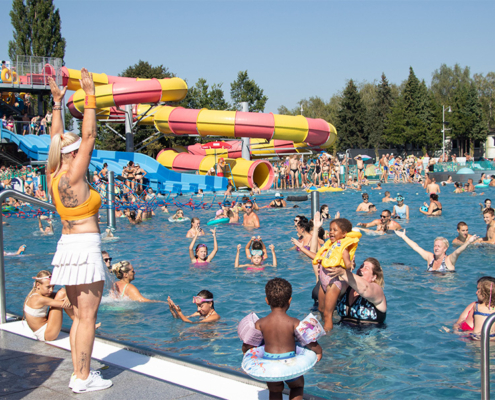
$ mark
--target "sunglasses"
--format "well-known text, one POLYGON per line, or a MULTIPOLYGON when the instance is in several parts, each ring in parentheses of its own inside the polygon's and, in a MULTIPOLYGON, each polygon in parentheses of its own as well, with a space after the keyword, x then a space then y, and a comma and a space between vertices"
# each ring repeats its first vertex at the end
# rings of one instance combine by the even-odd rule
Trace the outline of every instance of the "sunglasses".
POLYGON ((198 304, 200 304, 206 302, 213 302, 213 299, 205 299, 199 296, 193 296, 193 303, 198 304))
POLYGON ((252 209, 252 207, 250 206, 245 206, 246 209, 252 209))
POLYGON ((382 215, 379 217, 384 218, 388 218, 388 215, 382 215))
POLYGON ((104 260, 103 258, 104 262, 111 262, 112 260, 112 258, 104 258, 104 260))

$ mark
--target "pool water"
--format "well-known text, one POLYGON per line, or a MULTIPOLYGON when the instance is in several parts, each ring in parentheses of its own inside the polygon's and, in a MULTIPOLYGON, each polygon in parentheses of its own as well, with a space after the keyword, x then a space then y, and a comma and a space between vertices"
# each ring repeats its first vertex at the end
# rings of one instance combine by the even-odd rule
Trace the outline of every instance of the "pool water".
MULTIPOLYGON (((288 279, 293 287, 293 299, 289 314, 300 319, 305 318, 312 306, 311 293, 315 280, 309 258, 291 250, 290 237, 296 237, 292 219, 298 214, 310 215, 310 202, 289 203, 287 209, 263 209, 258 212, 262 228, 250 232, 239 225, 217 225, 219 252, 207 268, 195 268, 190 263, 188 252, 189 239, 184 238, 191 223, 173 223, 158 209, 156 218, 133 227, 123 218, 118 218, 117 240, 104 242, 102 248, 110 253, 114 263, 120 260, 130 260, 136 271, 135 285, 145 297, 166 301, 169 294, 188 316, 196 310, 191 297, 206 288, 214 293, 216 310, 222 317, 221 322, 210 325, 192 325, 173 319, 165 303, 141 303, 114 300, 105 294, 99 313, 100 335, 229 368, 239 370, 242 358, 241 343, 237 336, 237 323, 252 310, 262 317, 270 311, 265 302, 264 286, 269 279, 279 276, 288 279), (279 267, 268 267, 262 272, 234 268, 236 245, 242 243, 241 262, 245 263, 244 246, 252 235, 261 235, 267 245, 274 243, 279 267), (301 208, 290 208, 296 204, 301 208)), ((394 234, 383 236, 364 235, 355 256, 358 265, 367 257, 375 257, 381 262, 385 275, 385 291, 388 305, 386 327, 357 330, 338 325, 320 341, 324 351, 323 359, 306 377, 305 391, 326 398, 400 399, 479 398, 480 384, 480 345, 450 330, 465 306, 476 299, 476 281, 481 276, 494 275, 495 247, 470 247, 458 258, 455 274, 435 275, 426 272, 426 262, 394 234)), ((420 186, 387 184, 383 190, 365 190, 379 210, 372 215, 354 212, 361 200, 361 192, 320 193, 320 203, 329 205, 332 214, 338 211, 353 223, 368 222, 378 217, 384 208, 392 209, 392 204, 380 203, 385 189, 394 196, 400 191, 410 209, 410 221, 399 221, 407 230, 408 236, 430 252, 436 236, 445 236, 450 241, 457 235, 456 226, 461 219, 469 224, 469 231, 483 236, 486 229, 478 203, 495 194, 490 187, 485 189, 485 195, 453 194, 453 185, 442 189, 443 216, 427 218, 417 210, 428 197, 420 186)), ((60 220, 55 225, 55 236, 42 236, 37 234, 37 219, 9 219, 10 226, 4 226, 5 250, 14 251, 23 243, 27 244, 26 256, 6 256, 7 306, 10 311, 21 314, 23 301, 33 282, 31 278, 41 269, 49 269, 61 231, 60 220)), ((198 216, 207 232, 206 222, 214 216, 216 209, 185 211, 187 217, 198 216)), ((209 235, 198 239, 212 250, 213 238, 209 235)), ((63 324, 69 328, 69 318, 63 324)))

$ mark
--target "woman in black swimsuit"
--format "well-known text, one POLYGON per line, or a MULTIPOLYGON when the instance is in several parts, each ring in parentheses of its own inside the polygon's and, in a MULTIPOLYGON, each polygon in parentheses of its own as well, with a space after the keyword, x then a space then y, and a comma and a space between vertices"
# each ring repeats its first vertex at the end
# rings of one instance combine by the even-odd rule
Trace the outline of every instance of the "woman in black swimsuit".
POLYGON ((430 194, 430 203, 429 205, 425 203, 424 204, 425 207, 429 207, 427 211, 425 211, 420 208, 420 212, 426 215, 433 216, 440 216, 442 213, 442 205, 438 200, 438 195, 434 193, 430 194))
POLYGON ((321 182, 321 162, 319 158, 318 158, 315 163, 315 168, 313 176, 313 183, 318 186, 318 182, 321 182))
POLYGON ((283 197, 280 193, 276 193, 275 196, 275 200, 272 201, 269 205, 269 207, 274 208, 282 208, 286 207, 286 203, 284 199, 283 201, 283 197))

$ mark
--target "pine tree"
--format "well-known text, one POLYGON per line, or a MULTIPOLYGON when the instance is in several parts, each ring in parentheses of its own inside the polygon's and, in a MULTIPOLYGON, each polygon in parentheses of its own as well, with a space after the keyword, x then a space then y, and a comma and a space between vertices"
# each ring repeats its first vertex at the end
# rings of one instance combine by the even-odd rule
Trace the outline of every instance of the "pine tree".
POLYGON ((14 29, 13 36, 13 40, 9 42, 9 56, 11 60, 15 60, 17 55, 51 57, 64 58, 66 42, 61 33, 61 22, 59 10, 54 7, 53 0, 26 0, 26 4, 21 0, 13 0, 12 9, 10 13, 11 21, 14 29))
POLYGON ((474 155, 475 140, 479 140, 485 143, 487 136, 488 130, 486 125, 483 121, 483 112, 482 108, 475 85, 471 84, 467 92, 465 107, 463 113, 466 126, 466 134, 469 139, 470 145, 470 154, 474 155))
POLYGON ((368 146, 364 131, 365 119, 365 109, 360 96, 352 79, 348 83, 344 91, 341 103, 341 107, 338 113, 337 126, 336 125, 339 141, 338 146, 340 150, 346 150, 350 148, 364 148, 368 146))
POLYGON ((393 101, 392 91, 390 87, 387 79, 384 73, 382 72, 381 81, 377 86, 377 93, 376 100, 369 114, 367 126, 370 145, 374 148, 378 156, 377 150, 385 144, 385 138, 384 133, 388 116, 391 112, 393 101))

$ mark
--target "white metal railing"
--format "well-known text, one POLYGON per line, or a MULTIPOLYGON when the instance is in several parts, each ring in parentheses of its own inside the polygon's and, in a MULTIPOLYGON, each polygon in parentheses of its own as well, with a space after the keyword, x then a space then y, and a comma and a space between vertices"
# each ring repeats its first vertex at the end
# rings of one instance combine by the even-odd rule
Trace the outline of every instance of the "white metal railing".
POLYGON ((482 328, 481 339, 481 400, 490 400, 490 333, 492 325, 495 323, 495 314, 491 314, 485 321, 482 328))

